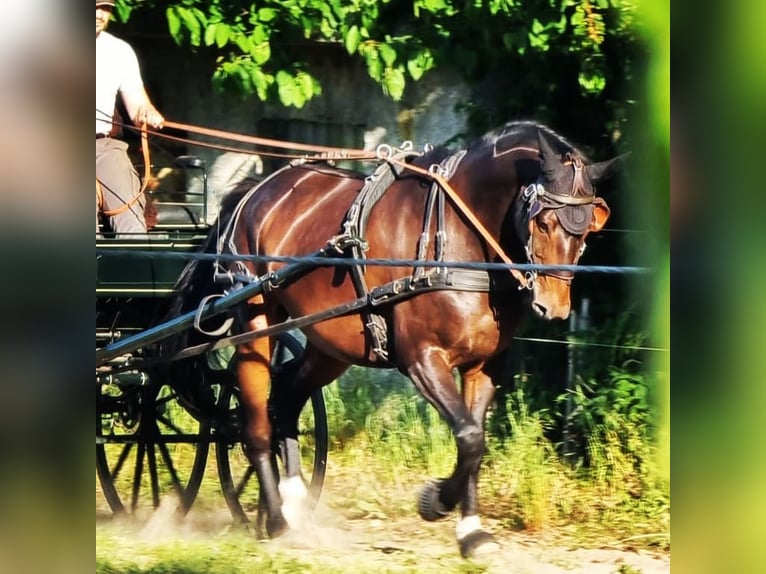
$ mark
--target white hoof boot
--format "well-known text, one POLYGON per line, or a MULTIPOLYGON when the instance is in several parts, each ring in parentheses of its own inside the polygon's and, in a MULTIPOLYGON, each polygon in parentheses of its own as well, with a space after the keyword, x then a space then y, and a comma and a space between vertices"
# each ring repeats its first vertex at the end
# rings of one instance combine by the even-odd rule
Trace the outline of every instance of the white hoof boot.
POLYGON ((281 510, 284 517, 291 529, 300 529, 305 525, 309 517, 309 513, 307 505, 308 492, 302 479, 300 476, 295 476, 280 481, 278 487, 282 502, 281 510))
POLYGON ((473 558, 483 556, 494 553, 499 549, 499 545, 495 540, 493 536, 482 529, 480 520, 478 516, 468 516, 460 520, 456 527, 456 535, 462 557, 473 558))

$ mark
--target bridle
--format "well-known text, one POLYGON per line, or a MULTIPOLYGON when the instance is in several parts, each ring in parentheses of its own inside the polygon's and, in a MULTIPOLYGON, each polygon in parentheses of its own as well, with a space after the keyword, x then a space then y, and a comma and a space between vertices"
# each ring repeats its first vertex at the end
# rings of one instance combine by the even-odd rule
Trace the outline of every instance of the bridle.
MULTIPOLYGON (((562 165, 567 166, 571 165, 574 170, 571 191, 569 195, 554 193, 545 189, 540 177, 534 182, 522 190, 522 198, 527 208, 527 222, 532 221, 543 209, 552 209, 556 210, 569 206, 578 206, 594 204, 596 198, 594 194, 585 194, 583 175, 584 162, 578 157, 571 157, 562 165)), ((525 273, 525 284, 521 287, 532 290, 538 275, 546 275, 562 281, 570 285, 575 274, 571 271, 540 271, 532 270, 525 273)), ((535 264, 534 249, 533 245, 534 234, 530 232, 525 248, 528 263, 535 264)), ((574 260, 575 265, 586 248, 584 241, 574 260)))

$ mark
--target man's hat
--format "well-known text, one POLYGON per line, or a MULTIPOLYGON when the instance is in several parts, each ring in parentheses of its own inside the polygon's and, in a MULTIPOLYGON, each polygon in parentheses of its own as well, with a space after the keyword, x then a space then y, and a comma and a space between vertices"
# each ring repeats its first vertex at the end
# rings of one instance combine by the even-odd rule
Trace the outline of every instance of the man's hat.
POLYGON ((114 7, 115 5, 115 0, 96 0, 96 6, 99 6, 106 5, 114 7))

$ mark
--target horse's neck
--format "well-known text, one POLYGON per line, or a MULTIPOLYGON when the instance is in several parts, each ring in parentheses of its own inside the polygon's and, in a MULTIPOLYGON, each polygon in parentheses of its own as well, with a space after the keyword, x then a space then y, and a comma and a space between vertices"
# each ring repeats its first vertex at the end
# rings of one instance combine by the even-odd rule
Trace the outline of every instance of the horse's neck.
POLYGON ((520 173, 511 154, 495 157, 480 156, 474 157, 469 153, 458 167, 455 179, 463 180, 466 190, 463 194, 466 204, 481 221, 514 261, 526 261, 525 246, 527 233, 526 206, 522 196, 522 189, 537 177, 533 170, 524 170, 530 173, 520 173))

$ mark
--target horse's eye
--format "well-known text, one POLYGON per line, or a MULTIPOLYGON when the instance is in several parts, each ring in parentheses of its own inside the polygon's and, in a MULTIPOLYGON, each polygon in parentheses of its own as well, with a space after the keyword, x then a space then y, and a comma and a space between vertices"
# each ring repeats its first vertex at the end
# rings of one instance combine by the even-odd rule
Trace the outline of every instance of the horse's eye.
POLYGON ((547 234, 549 230, 547 223, 546 223, 540 219, 538 219, 537 222, 537 226, 540 231, 547 234))

